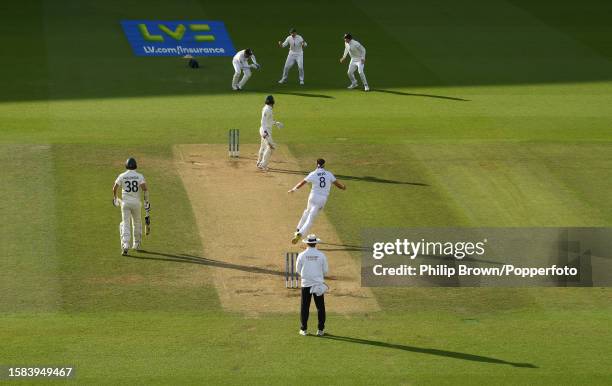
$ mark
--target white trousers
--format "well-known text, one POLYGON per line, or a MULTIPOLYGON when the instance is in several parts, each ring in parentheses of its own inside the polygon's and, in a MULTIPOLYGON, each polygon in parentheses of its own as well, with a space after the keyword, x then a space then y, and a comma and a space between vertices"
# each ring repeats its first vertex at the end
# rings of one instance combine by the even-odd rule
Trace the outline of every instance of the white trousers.
POLYGON ((356 77, 355 79, 354 72, 357 70, 364 86, 368 85, 364 70, 365 63, 362 63, 360 59, 356 59, 350 61, 347 74, 352 84, 356 84, 357 82, 356 77))
POLYGON ((291 68, 297 63, 299 75, 299 79, 302 83, 304 80, 304 71, 303 58, 303 54, 297 54, 289 53, 285 63, 282 77, 281 81, 286 81, 288 77, 288 73, 291 68))
POLYGON ((249 66, 247 62, 242 62, 237 60, 233 60, 232 62, 235 72, 232 81, 232 88, 235 89, 238 87, 243 88, 243 87, 251 76, 251 71, 249 66), (242 80, 240 77, 243 72, 242 80))
POLYGON ((275 144, 270 136, 266 138, 261 137, 260 149, 259 149, 257 165, 261 167, 267 167, 269 163, 273 150, 270 145, 275 146, 275 144))
POLYGON ((142 235, 141 212, 141 205, 140 201, 135 202, 133 201, 122 201, 121 205, 122 219, 119 228, 121 244, 122 248, 128 249, 133 230, 133 247, 135 247, 141 243, 142 235))
POLYGON ((301 235, 306 236, 314 220, 318 214, 324 207, 327 201, 327 197, 315 194, 311 194, 308 199, 307 207, 304 211, 302 216, 297 226, 297 230, 301 235))

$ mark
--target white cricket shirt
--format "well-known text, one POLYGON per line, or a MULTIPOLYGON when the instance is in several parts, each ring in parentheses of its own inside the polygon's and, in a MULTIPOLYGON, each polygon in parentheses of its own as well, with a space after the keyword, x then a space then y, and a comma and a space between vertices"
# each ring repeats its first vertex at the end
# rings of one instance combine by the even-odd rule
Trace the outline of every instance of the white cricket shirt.
POLYGON ((323 168, 319 167, 310 173, 305 179, 307 182, 311 183, 311 195, 314 194, 322 196, 327 198, 328 196, 333 182, 336 181, 336 177, 332 173, 328 171, 323 168))
POLYGON ((289 53, 292 54, 303 54, 303 47, 304 46, 307 46, 307 44, 304 40, 301 35, 296 35, 295 38, 293 36, 289 35, 282 44, 282 47, 286 47, 289 46, 289 53))
POLYGON ((275 123, 273 115, 273 109, 270 105, 266 104, 262 109, 261 121, 260 132, 260 136, 264 137, 266 134, 270 136, 272 135, 272 127, 275 123))
POLYGON ((348 43, 345 42, 345 50, 343 55, 343 59, 349 54, 352 60, 358 60, 365 59, 366 55, 366 51, 365 47, 355 40, 353 39, 348 43))
POLYGON ((328 270, 328 264, 327 259, 324 253, 314 247, 308 247, 307 249, 299 254, 296 261, 296 270, 301 278, 301 287, 310 287, 314 285, 324 283, 324 277, 328 270))
MULTIPOLYGON (((245 54, 246 49, 244 50, 239 51, 234 55, 233 60, 233 61, 237 61, 243 64, 248 64, 248 60, 245 54)), ((251 55, 250 58, 253 63, 257 64, 256 59, 254 55, 251 55)))
POLYGON ((115 183, 121 187, 123 201, 140 202, 140 186, 146 182, 144 176, 134 170, 128 170, 119 175, 116 180, 115 183))

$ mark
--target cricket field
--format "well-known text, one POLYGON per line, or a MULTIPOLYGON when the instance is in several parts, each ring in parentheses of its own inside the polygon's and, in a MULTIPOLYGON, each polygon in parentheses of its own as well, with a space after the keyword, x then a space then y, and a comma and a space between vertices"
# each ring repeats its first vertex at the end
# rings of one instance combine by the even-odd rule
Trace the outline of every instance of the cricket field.
POLYGON ((64 382, 79 384, 278 384, 282 385, 373 384, 610 384, 612 377, 612 290, 604 288, 361 288, 358 277, 362 229, 380 227, 612 227, 612 2, 589 0, 364 1, 253 2, 74 0, 6 0, 0 7, 0 85, 0 216, 0 366, 74 365, 75 377, 64 382), (299 295, 283 287, 283 253, 298 249, 289 242, 307 198, 306 188, 290 196, 286 192, 311 169, 319 156, 348 188, 334 191, 314 227, 330 260, 327 337, 299 337, 299 295), (231 91, 231 57, 202 57, 196 71, 178 57, 135 57, 120 26, 123 19, 138 20, 223 20, 237 50, 251 47, 261 65, 240 93, 231 91), (129 155, 135 157, 151 191, 153 230, 143 241, 144 251, 121 257, 118 232, 121 212, 111 205, 111 187, 129 155), (255 169, 261 106, 269 93, 276 98, 275 117, 286 126, 273 132, 279 147, 266 174, 255 169), (350 31, 367 49, 366 72, 372 91, 348 90, 347 63, 338 63, 344 49, 343 34, 350 31), (306 85, 298 86, 295 67, 287 84, 278 84, 287 52, 276 45, 295 26, 308 43, 305 53, 306 85), (227 158, 228 129, 240 128, 241 158, 227 158))

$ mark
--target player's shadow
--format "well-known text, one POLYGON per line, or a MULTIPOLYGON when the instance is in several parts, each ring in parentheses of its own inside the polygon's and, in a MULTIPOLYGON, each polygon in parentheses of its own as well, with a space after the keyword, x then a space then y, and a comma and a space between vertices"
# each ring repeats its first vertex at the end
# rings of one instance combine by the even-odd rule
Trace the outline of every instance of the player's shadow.
POLYGON ((324 338, 339 341, 387 348, 417 353, 432 355, 485 363, 509 365, 514 367, 531 368, 538 368, 537 366, 529 363, 523 363, 511 362, 495 358, 472 354, 445 350, 412 346, 384 342, 357 338, 327 334, 322 337, 324 338))
POLYGON ((196 264, 221 268, 230 269, 253 273, 280 276, 284 276, 285 272, 265 268, 235 264, 217 260, 201 257, 185 254, 171 254, 151 251, 141 250, 140 253, 146 255, 151 255, 153 256, 134 255, 130 255, 130 257, 138 259, 149 260, 163 261, 181 263, 196 264))
MULTIPOLYGON (((396 180, 384 179, 372 176, 361 176, 363 177, 335 174, 338 179, 350 181, 359 181, 376 183, 393 184, 405 185, 420 186, 428 187, 429 185, 424 183, 416 182, 412 182, 400 181, 396 180)), ((294 170, 274 168, 270 168, 267 172, 301 175, 307 176, 310 173, 307 171, 294 170)))
POLYGON ((283 92, 275 90, 274 93, 277 94, 288 95, 305 97, 314 98, 335 99, 335 97, 329 95, 321 94, 315 94, 299 92, 283 92))
POLYGON ((321 242, 318 245, 322 246, 317 248, 320 250, 325 251, 368 251, 372 249, 357 245, 343 244, 329 243, 325 242, 321 242))
POLYGON ((469 101, 471 100, 455 97, 446 96, 440 95, 427 94, 415 93, 409 93, 398 91, 389 90, 381 89, 373 89, 370 91, 400 95, 404 96, 421 97, 449 100, 456 101, 460 101, 462 102, 469 101))

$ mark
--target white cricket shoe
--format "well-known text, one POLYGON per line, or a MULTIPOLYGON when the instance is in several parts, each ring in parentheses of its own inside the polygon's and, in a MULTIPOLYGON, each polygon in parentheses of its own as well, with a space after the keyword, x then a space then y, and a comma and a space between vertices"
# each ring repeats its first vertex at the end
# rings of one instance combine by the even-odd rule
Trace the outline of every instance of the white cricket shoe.
POLYGON ((286 81, 285 79, 282 79, 278 81, 279 84, 283 84, 287 82, 286 81))
POLYGON ((128 254, 128 248, 123 248, 122 251, 122 256, 127 256, 128 254))
POLYGON ((300 85, 304 85, 304 81, 302 79, 299 83, 300 85))
POLYGON ((326 333, 322 330, 318 330, 316 334, 318 336, 324 336, 325 334, 326 333))
POLYGON ((307 336, 308 334, 309 333, 305 330, 300 330, 299 333, 301 336, 307 336))
POLYGON ((369 86, 365 85, 367 86, 364 86, 364 91, 369 92, 367 91, 371 91, 370 90, 369 86))
POLYGON ((141 247, 141 245, 138 241, 137 243, 134 243, 132 247, 132 249, 139 251, 140 251, 141 247))
POLYGON ((346 88, 348 89, 353 89, 357 87, 358 87, 358 83, 353 83, 346 88))

